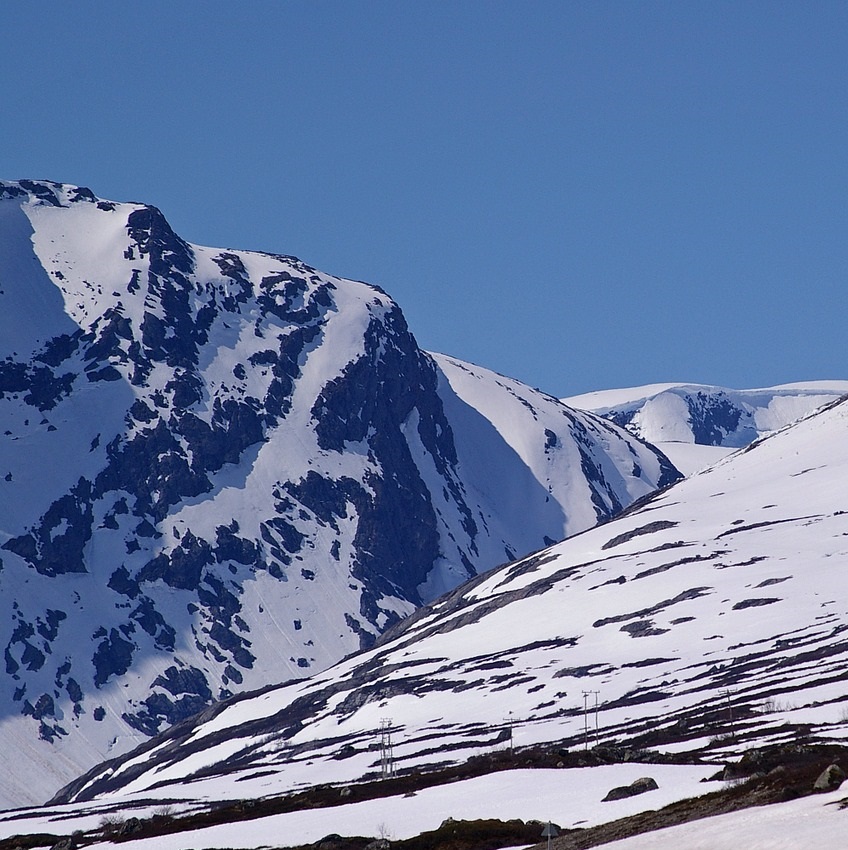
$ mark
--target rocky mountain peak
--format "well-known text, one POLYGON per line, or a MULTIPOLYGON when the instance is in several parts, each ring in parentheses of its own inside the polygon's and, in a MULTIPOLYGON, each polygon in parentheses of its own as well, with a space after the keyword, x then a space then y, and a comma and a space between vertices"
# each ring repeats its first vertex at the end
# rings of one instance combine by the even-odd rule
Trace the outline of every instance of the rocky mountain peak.
MULTIPOLYGON (((423 602, 479 572, 606 518, 677 475, 663 455, 613 425, 482 369, 421 351, 396 304, 378 288, 324 274, 290 256, 197 247, 179 237, 156 207, 102 200, 86 189, 43 180, 0 183, 0 504, 0 535, 3 675, 0 688, 4 725, 36 753, 47 746, 62 777, 244 688, 309 674, 364 646, 423 602)), ((52 784, 33 767, 33 789, 52 784)), ((16 803, 19 784, 1 791, 16 803)))

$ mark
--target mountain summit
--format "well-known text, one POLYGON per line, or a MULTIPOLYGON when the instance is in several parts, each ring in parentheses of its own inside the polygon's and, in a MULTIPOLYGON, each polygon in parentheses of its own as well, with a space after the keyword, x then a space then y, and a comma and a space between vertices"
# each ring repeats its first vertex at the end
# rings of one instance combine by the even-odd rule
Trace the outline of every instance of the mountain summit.
POLYGON ((3 674, 0 683, 3 746, 17 753, 17 779, 0 782, 4 802, 43 799, 80 770, 237 691, 311 673, 372 642, 397 620, 470 576, 594 525, 679 476, 664 456, 614 424, 478 367, 420 351, 396 303, 376 287, 323 274, 291 256, 197 247, 179 237, 156 207, 104 201, 85 188, 42 181, 0 182, 0 535, 3 674))

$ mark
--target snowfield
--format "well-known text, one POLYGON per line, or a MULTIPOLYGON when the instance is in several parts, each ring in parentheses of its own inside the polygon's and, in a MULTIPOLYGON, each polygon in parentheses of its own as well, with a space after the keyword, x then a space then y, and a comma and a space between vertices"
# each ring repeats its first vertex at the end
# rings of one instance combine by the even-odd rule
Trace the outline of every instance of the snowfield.
MULTIPOLYGON (((715 770, 711 767, 630 764, 573 769, 510 770, 419 791, 412 796, 396 796, 352 804, 294 812, 150 839, 121 842, 125 850, 199 850, 206 847, 253 848, 312 843, 331 833, 347 836, 382 836, 401 840, 438 827, 445 819, 511 819, 551 821, 564 828, 593 826, 716 789, 717 783, 701 782, 715 770), (657 781, 658 789, 636 797, 601 803, 610 788, 626 785, 647 774, 657 781)), ((72 830, 96 828, 104 813, 85 814, 85 810, 62 807, 52 814, 20 813, 14 819, 0 815, 0 839, 25 831, 69 834, 72 830)), ((155 808, 135 808, 135 801, 125 797, 125 803, 137 817, 153 813, 155 808)), ((220 782, 220 800, 233 796, 233 784, 220 782)), ((112 847, 111 842, 91 845, 95 847, 112 847)), ((175 813, 180 811, 179 804, 170 806, 175 813)))

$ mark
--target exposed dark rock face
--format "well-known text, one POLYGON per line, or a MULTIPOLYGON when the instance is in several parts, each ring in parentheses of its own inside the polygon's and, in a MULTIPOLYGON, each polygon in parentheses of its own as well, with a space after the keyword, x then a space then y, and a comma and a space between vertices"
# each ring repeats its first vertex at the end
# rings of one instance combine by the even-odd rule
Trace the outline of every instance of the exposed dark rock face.
POLYGON ((668 521, 656 521, 617 536, 608 541, 602 548, 606 550, 622 544, 640 536, 650 534, 673 527, 676 523, 668 521))
MULTIPOLYGON (((398 308, 392 307, 379 323, 373 319, 366 332, 363 355, 326 386, 312 409, 320 447, 326 450, 341 452, 347 444, 364 442, 371 432, 369 447, 374 460, 381 468, 395 471, 391 476, 368 475, 363 485, 348 480, 345 494, 354 504, 362 520, 359 525, 354 545, 360 554, 352 574, 380 593, 399 591, 420 604, 417 587, 423 583, 439 554, 440 544, 433 505, 406 442, 396 438, 413 409, 420 413, 419 438, 431 456, 463 515, 463 524, 472 541, 478 532, 453 473, 457 461, 450 426, 446 419, 436 389, 436 374, 432 362, 419 351, 398 308)), ((339 511, 339 500, 331 497, 309 507, 319 508, 335 501, 339 511)), ((314 478, 308 489, 315 494, 322 488, 314 478)), ((331 482, 323 486, 331 491, 335 485, 331 482)))
POLYGON ((690 420, 695 442, 702 445, 722 445, 726 435, 735 432, 738 428, 743 411, 730 400, 725 393, 718 393, 712 396, 708 395, 703 391, 686 398, 690 413, 690 420))

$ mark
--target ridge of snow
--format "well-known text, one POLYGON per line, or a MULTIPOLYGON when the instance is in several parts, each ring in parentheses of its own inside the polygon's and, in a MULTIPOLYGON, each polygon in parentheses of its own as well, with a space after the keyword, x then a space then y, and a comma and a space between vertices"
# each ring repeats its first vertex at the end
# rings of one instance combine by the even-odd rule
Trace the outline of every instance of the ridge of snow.
POLYGON ((599 412, 641 402, 666 392, 673 390, 737 393, 745 395, 767 395, 778 394, 783 391, 799 391, 804 394, 841 396, 848 393, 848 380, 815 380, 781 384, 769 387, 736 390, 716 385, 681 382, 660 383, 624 388, 593 391, 568 397, 564 397, 560 400, 567 405, 578 409, 599 412))

